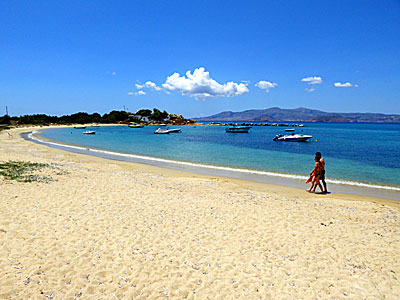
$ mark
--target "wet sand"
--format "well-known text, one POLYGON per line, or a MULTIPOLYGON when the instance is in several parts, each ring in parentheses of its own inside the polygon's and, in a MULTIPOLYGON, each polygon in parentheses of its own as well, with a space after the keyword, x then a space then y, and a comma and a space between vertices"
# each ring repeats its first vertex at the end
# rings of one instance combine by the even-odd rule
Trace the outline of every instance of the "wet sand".
POLYGON ((343 194, 313 195, 299 189, 215 176, 208 176, 132 163, 116 161, 58 150, 24 140, 18 134, 28 129, 19 129, 0 133, 0 163, 11 160, 44 163, 49 165, 36 173, 40 181, 27 183, 6 180, 0 177, 0 299, 292 299, 400 299, 400 206, 398 202, 376 198, 343 194))

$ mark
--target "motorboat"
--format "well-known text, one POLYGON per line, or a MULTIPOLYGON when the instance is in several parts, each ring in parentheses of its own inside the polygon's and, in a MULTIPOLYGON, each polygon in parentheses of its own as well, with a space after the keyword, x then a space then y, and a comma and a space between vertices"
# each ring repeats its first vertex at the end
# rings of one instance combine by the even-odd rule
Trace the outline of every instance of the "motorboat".
POLYGON ((74 129, 86 129, 86 126, 75 126, 74 129))
POLYGON ((307 135, 297 134, 292 133, 291 135, 283 135, 279 134, 274 137, 273 140, 273 141, 277 141, 294 142, 304 142, 313 137, 311 135, 307 135))
POLYGON ((181 129, 179 128, 169 129, 169 128, 166 130, 170 132, 168 133, 180 133, 181 131, 181 129))
POLYGON ((286 132, 294 132, 296 130, 294 129, 285 129, 286 132))
POLYGON ((171 132, 168 130, 166 130, 159 128, 155 130, 154 133, 155 134, 168 134, 171 132))
POLYGON ((225 129, 225 131, 229 133, 248 133, 249 131, 252 127, 248 126, 232 126, 225 129))
POLYGON ((132 123, 128 125, 128 127, 133 128, 143 128, 144 126, 140 124, 134 123, 132 123))
POLYGON ((90 134, 94 135, 96 132, 95 131, 85 130, 87 131, 83 132, 83 134, 90 134))

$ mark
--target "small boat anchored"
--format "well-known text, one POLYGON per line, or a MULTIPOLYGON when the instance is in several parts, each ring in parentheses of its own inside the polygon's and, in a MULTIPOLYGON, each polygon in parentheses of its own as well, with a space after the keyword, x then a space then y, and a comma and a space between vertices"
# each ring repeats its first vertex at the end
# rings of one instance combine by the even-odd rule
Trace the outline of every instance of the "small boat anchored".
POLYGON ((86 129, 86 126, 75 126, 74 129, 86 129))
POLYGON ((252 127, 250 126, 232 126, 227 128, 224 130, 228 133, 248 133, 249 131, 252 127))
POLYGON ((131 123, 127 126, 131 128, 143 128, 144 126, 140 124, 135 123, 131 123))
POLYGON ((164 130, 160 128, 159 128, 155 130, 154 133, 155 134, 169 134, 170 133, 169 130, 164 130))
POLYGON ((274 141, 294 142, 305 142, 312 137, 311 135, 307 135, 297 134, 292 133, 291 135, 283 135, 279 134, 274 137, 273 140, 274 141))
POLYGON ((164 129, 159 128, 153 133, 156 134, 165 134, 176 133, 180 133, 181 131, 181 129, 180 128, 168 129, 170 128, 164 129))
POLYGON ((85 134, 89 134, 93 135, 97 132, 88 130, 82 133, 85 134))

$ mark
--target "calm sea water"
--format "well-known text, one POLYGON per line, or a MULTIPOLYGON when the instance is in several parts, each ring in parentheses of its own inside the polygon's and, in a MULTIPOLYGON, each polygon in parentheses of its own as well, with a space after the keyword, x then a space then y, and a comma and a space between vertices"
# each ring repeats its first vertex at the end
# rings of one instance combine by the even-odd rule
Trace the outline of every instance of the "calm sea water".
POLYGON ((248 134, 230 133, 225 133, 225 127, 219 126, 181 126, 182 133, 163 135, 152 134, 157 127, 150 126, 137 129, 126 127, 110 127, 86 128, 96 131, 96 135, 82 135, 83 130, 67 128, 44 130, 41 134, 44 138, 66 143, 127 153, 184 161, 188 161, 223 166, 229 166, 247 169, 265 170, 288 174, 307 175, 313 167, 313 160, 315 152, 320 151, 326 160, 327 178, 367 183, 377 185, 400 187, 400 124, 390 124, 304 123, 307 127, 295 129, 297 133, 309 134, 313 136, 311 142, 299 143, 273 142, 273 137, 279 133, 284 133, 284 127, 253 127, 248 134))

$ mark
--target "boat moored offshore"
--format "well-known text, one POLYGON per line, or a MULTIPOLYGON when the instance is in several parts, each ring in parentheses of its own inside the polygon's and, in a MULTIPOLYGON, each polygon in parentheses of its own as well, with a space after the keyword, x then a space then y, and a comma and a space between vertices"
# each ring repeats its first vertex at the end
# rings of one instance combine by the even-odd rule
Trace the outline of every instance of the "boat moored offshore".
POLYGON ((164 130, 160 128, 157 128, 154 132, 154 134, 168 134, 170 133, 169 130, 164 130))
POLYGON ((131 128, 143 128, 144 126, 140 124, 135 123, 131 123, 127 126, 131 128))
POLYGON ((85 134, 89 134, 93 135, 97 132, 93 131, 87 130, 84 132, 82 133, 85 134))
POLYGON ((279 134, 274 137, 273 140, 274 141, 294 142, 305 142, 312 137, 311 135, 307 135, 297 134, 292 133, 291 135, 283 135, 279 134))
POLYGON ((248 133, 251 128, 253 128, 250 126, 232 126, 225 129, 225 131, 229 133, 248 133))

